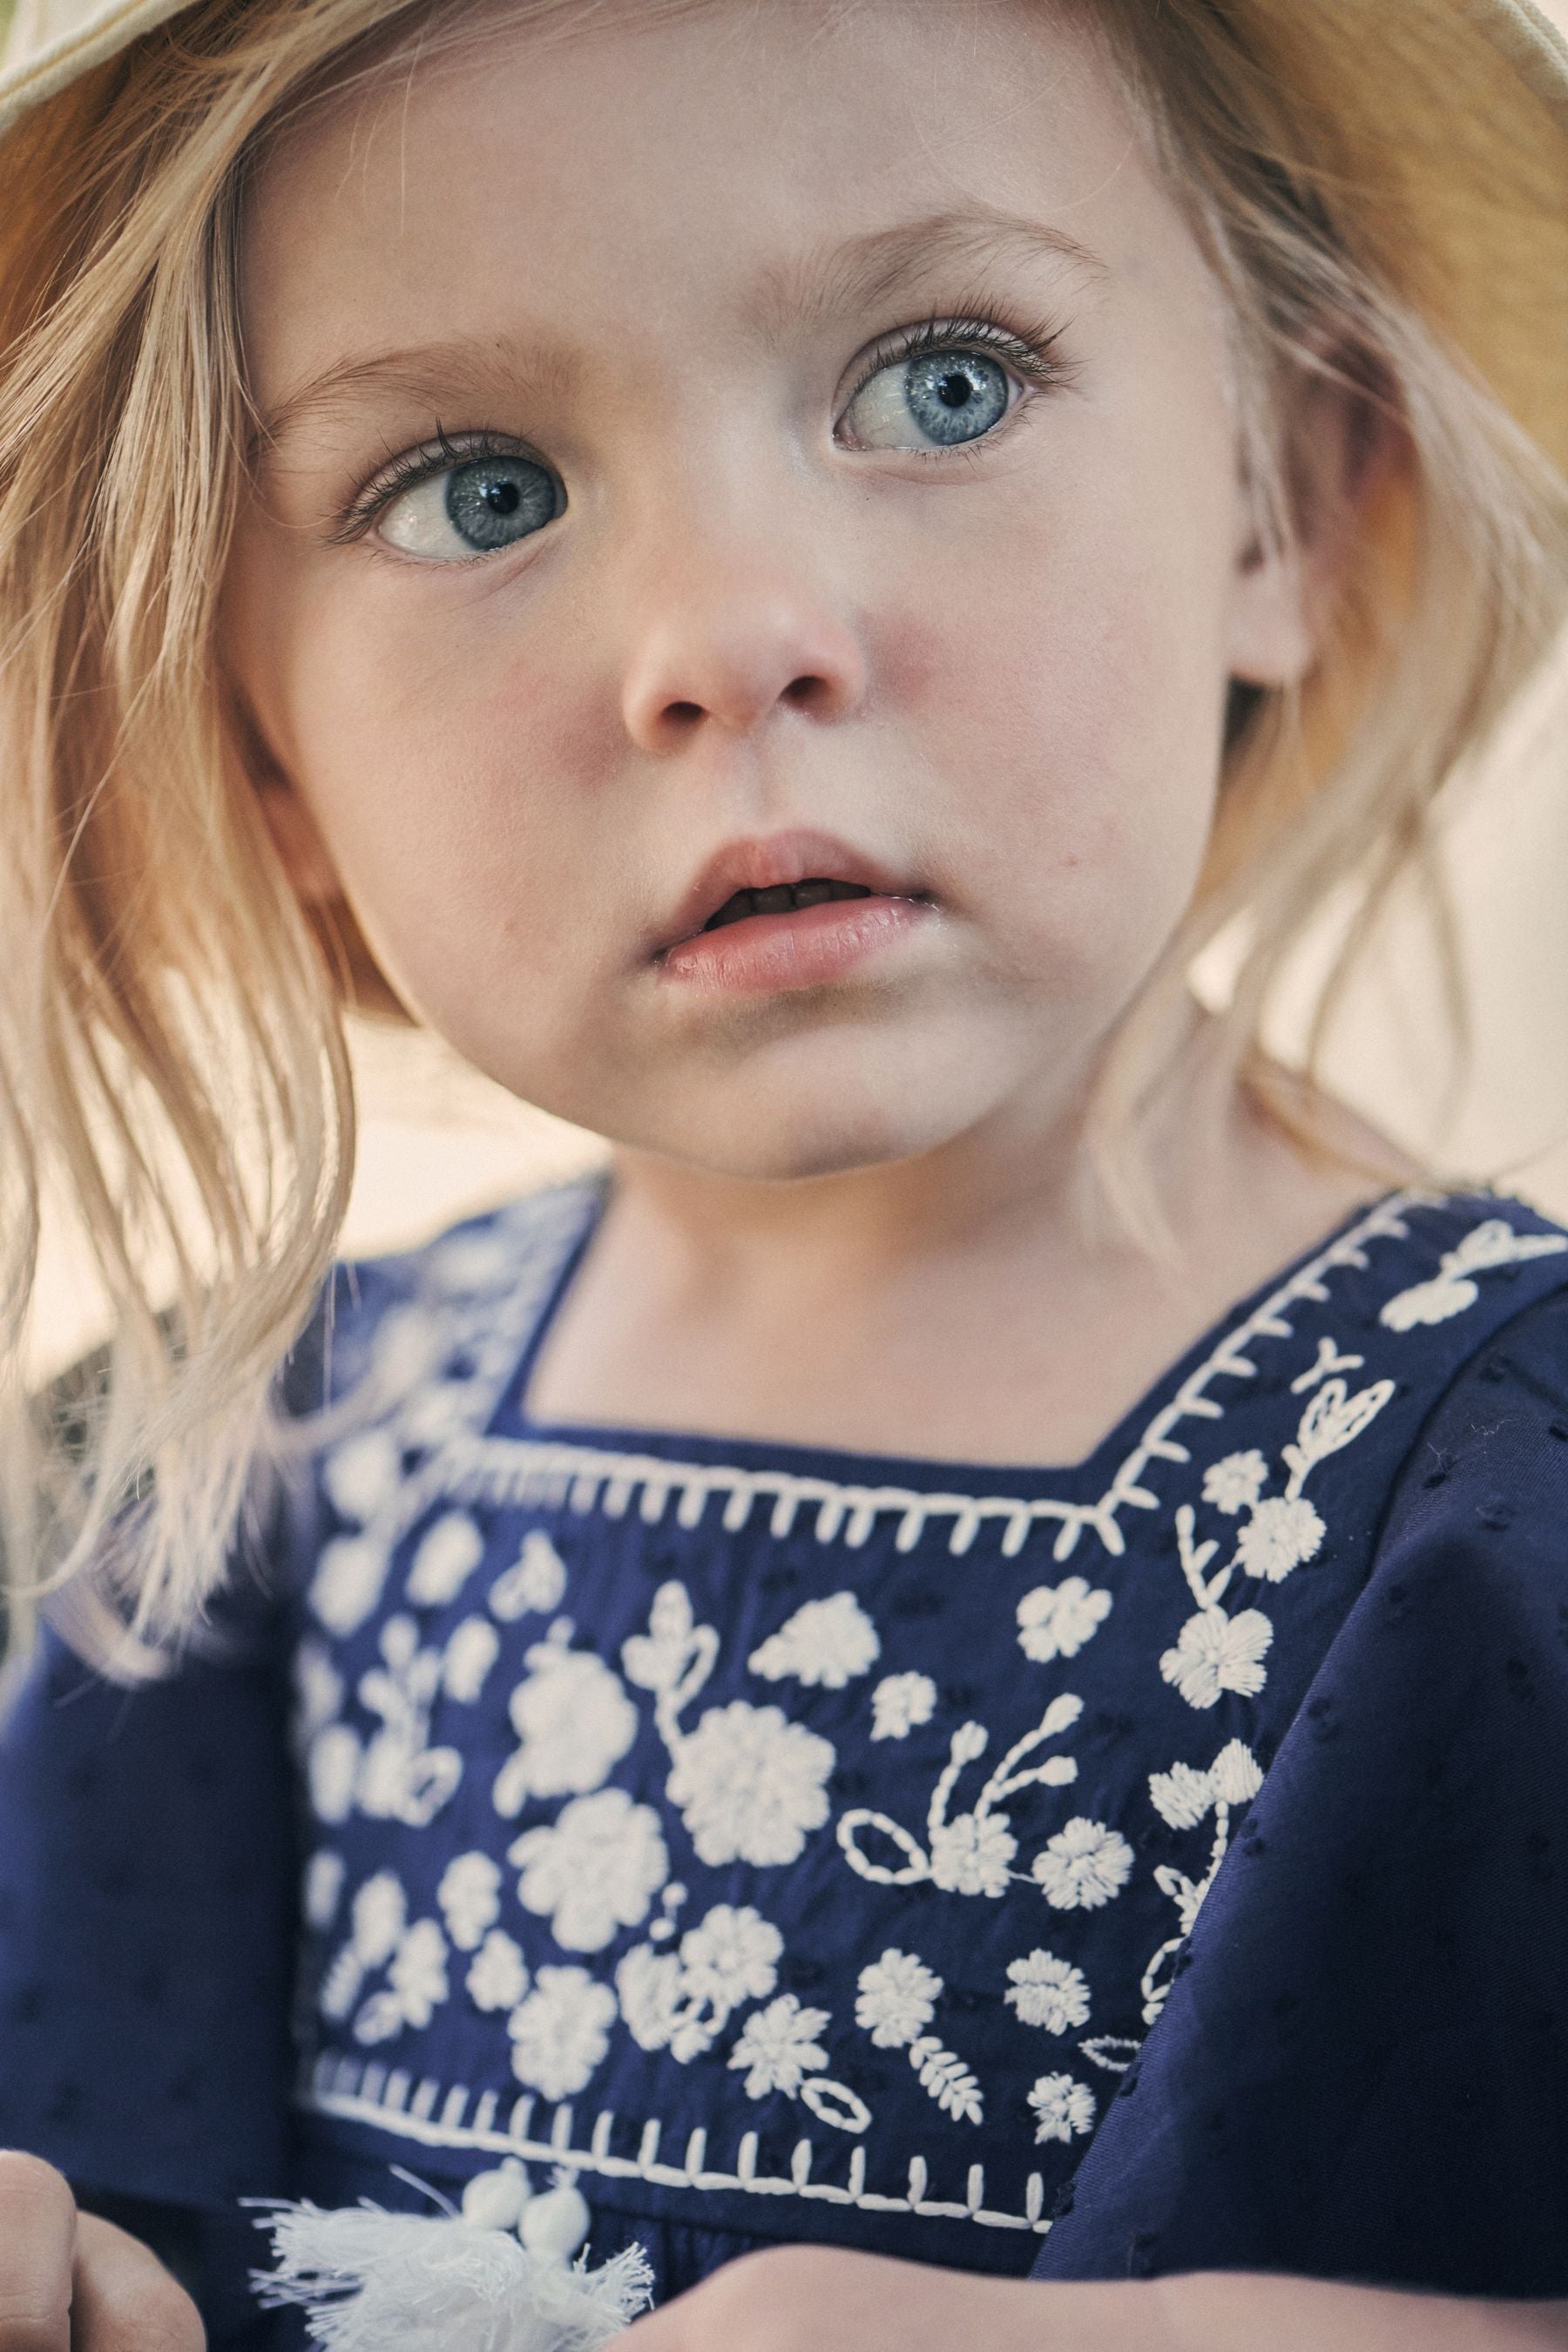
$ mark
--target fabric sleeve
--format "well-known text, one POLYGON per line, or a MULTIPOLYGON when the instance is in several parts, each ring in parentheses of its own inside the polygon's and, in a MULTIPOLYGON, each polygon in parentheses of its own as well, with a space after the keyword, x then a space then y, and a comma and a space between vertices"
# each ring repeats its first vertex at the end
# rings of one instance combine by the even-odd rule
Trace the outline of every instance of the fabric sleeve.
POLYGON ((1194 1925, 1167 2006, 1132 2063, 1045 2242, 1034 2275, 1060 2280, 1247 2267, 1478 2295, 1568 2295, 1568 1298, 1561 1290, 1523 1313, 1487 1345, 1430 1416, 1391 1499, 1369 1580, 1313 1682, 1194 1925))
POLYGON ((46 2157, 84 2189, 233 2216, 236 2199, 288 2188, 288 2040, 294 1866, 281 1674, 270 1656, 222 1664, 190 1658, 167 1681, 131 1690, 106 1684, 46 1628, 0 1718, 0 2140, 46 2157))

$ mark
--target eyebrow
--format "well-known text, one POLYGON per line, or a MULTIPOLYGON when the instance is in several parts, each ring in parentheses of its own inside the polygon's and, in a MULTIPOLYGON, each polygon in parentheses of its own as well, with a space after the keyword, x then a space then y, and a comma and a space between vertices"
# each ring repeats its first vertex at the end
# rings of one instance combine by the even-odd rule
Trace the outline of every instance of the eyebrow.
MULTIPOLYGON (((958 266, 984 268, 1014 252, 1068 266, 1093 280, 1108 275, 1105 264, 1077 238, 1047 224, 980 204, 866 233, 802 258, 771 264, 763 271, 746 313, 752 328, 771 343, 781 339, 788 324, 875 304, 930 271, 958 266)), ((568 394, 582 373, 574 355, 564 346, 535 343, 526 356, 507 357, 493 339, 458 338, 336 360, 287 394, 257 421, 249 444, 252 461, 274 448, 307 417, 363 393, 400 394, 425 403, 460 374, 472 382, 492 381, 508 393, 568 394)))

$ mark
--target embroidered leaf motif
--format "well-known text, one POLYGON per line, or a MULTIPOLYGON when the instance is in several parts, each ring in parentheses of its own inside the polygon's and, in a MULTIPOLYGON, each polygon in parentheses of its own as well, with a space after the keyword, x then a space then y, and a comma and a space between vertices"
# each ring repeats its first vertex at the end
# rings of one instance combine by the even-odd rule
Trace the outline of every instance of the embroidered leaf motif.
POLYGON ((980 2087, 974 2076, 955 2054, 942 2047, 934 2036, 922 2036, 910 2044, 909 2055, 922 2087, 952 2119, 978 2125, 983 2121, 984 2105, 980 2087))
POLYGON ((1395 1383, 1391 1380, 1380 1381, 1351 1395, 1342 1378, 1327 1380, 1312 1397, 1301 1419, 1295 1446, 1284 1450, 1293 1468, 1299 1460, 1304 1471, 1352 1443, 1372 1422, 1394 1395, 1395 1383))

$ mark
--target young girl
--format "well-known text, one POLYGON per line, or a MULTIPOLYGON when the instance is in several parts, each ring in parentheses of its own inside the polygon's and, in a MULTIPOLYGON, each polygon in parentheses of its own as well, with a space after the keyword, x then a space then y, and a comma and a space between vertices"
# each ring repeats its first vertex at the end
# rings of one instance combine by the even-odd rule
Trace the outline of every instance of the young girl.
POLYGON ((300 2325, 249 2305, 256 2197, 431 2211, 427 2189, 538 2246, 649 2252, 648 2348, 1558 2343, 1568 2289, 1568 1235, 1514 1199, 1449 1188, 1258 1047, 1269 982, 1329 893, 1358 877, 1367 914, 1426 857, 1435 794, 1488 742, 1568 608, 1568 53, 1527 0, 140 0, 19 26, 1 151, 0 609, 5 614, 5 1154, 17 1315, 42 1185, 65 1188, 121 1313, 110 1356, 31 1417, 11 1480, 17 1583, 49 1596, 6 1715, 0 1883, 1 2340, 62 2347, 195 2340, 183 2275, 224 2344, 300 2325), (342 1007, 400 1008, 507 1088, 610 1139, 608 1177, 522 1200, 399 1259, 328 1272, 353 1150, 342 1007), (1247 941, 1229 1010, 1201 1013, 1186 979, 1199 948, 1237 923, 1247 941))

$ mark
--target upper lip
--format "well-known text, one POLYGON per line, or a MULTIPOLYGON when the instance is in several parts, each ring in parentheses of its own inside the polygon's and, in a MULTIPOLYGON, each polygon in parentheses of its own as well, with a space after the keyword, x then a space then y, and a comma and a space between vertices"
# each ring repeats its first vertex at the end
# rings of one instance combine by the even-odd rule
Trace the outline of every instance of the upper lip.
POLYGON ((810 829, 797 829, 771 835, 742 838, 726 845, 707 860, 672 909, 662 932, 660 953, 701 931, 711 917, 737 892, 793 885, 813 878, 847 882, 880 895, 911 897, 926 895, 917 886, 835 836, 810 829))

